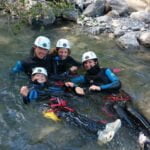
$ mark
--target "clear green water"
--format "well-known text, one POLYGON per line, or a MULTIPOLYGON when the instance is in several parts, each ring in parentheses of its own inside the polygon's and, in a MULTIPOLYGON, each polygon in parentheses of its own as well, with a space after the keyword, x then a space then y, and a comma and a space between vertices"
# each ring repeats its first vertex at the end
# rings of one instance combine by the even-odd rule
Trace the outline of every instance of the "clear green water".
MULTIPOLYGON (((148 118, 150 113, 148 110, 150 104, 149 100, 150 78, 150 71, 149 67, 150 61, 149 52, 130 55, 119 50, 113 41, 105 37, 97 39, 91 37, 83 34, 72 24, 68 24, 61 26, 53 27, 45 31, 35 31, 25 27, 19 34, 15 35, 3 18, 0 21, 0 87, 0 150, 92 150, 100 150, 98 149, 107 150, 138 150, 137 139, 127 128, 121 128, 112 142, 103 146, 97 145, 96 136, 85 131, 69 125, 64 122, 57 123, 43 117, 39 109, 39 104, 32 104, 26 107, 22 102, 21 96, 19 94, 19 89, 21 86, 26 84, 27 80, 24 75, 20 75, 16 78, 11 77, 8 73, 10 68, 17 61, 27 56, 34 40, 39 35, 49 36, 52 42, 52 47, 54 47, 56 42, 59 38, 68 38, 72 43, 72 54, 76 59, 80 60, 82 53, 88 50, 93 50, 98 54, 101 65, 105 67, 117 68, 121 68, 123 71, 118 74, 123 84, 123 89, 124 89, 133 96, 135 104, 137 104, 148 118)), ((87 114, 91 117, 99 118, 103 119, 103 114, 100 114, 99 97, 85 95, 87 96, 85 98, 76 96, 72 98, 73 103, 80 112, 84 114, 87 114)))

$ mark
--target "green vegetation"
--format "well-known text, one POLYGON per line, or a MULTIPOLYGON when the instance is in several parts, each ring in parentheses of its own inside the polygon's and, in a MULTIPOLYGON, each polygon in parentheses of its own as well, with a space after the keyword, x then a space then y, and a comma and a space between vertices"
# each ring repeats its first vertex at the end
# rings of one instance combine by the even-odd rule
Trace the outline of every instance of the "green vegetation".
POLYGON ((47 18, 51 18, 52 14, 54 19, 54 17, 60 17, 63 12, 68 9, 73 9, 73 5, 72 5, 64 0, 51 0, 44 2, 38 2, 32 6, 27 3, 25 3, 25 0, 16 0, 16 1, 12 3, 8 2, 5 0, 1 0, 0 5, 0 10, 4 12, 5 12, 6 15, 8 15, 8 21, 12 28, 13 32, 17 33, 19 31, 25 26, 23 25, 31 25, 33 19, 37 21, 46 17, 47 18))

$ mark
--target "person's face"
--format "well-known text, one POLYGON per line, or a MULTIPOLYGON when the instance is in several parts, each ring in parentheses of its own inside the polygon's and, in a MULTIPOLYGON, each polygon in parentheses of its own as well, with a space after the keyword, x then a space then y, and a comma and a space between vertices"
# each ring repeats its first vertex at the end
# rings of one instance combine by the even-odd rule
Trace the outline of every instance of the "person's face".
POLYGON ((37 58, 42 59, 48 54, 48 50, 43 48, 37 47, 35 47, 34 51, 35 55, 37 58))
POLYGON ((58 51, 58 56, 63 60, 64 60, 68 57, 69 53, 68 49, 64 48, 60 48, 58 51))
POLYGON ((93 60, 88 60, 84 62, 83 65, 83 66, 85 70, 89 70, 97 64, 97 62, 93 60))
POLYGON ((44 74, 38 73, 32 76, 32 81, 37 81, 39 83, 45 83, 47 80, 46 76, 44 74))

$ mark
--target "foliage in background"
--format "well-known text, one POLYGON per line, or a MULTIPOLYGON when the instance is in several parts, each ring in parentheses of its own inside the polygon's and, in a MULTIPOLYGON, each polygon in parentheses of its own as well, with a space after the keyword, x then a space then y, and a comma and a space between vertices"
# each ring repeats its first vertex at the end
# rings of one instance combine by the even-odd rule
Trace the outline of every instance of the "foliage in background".
POLYGON ((26 3, 25 4, 25 0, 15 0, 15 2, 11 3, 6 0, 1 0, 0 3, 0 10, 4 12, 4 13, 8 15, 8 21, 11 25, 13 32, 17 33, 18 32, 26 25, 32 24, 32 20, 35 19, 37 20, 41 18, 46 17, 47 14, 51 12, 48 10, 50 10, 54 13, 56 17, 61 17, 61 14, 67 9, 73 9, 73 5, 69 3, 68 3, 64 0, 49 0, 45 2, 35 2, 37 3, 31 6, 26 3))

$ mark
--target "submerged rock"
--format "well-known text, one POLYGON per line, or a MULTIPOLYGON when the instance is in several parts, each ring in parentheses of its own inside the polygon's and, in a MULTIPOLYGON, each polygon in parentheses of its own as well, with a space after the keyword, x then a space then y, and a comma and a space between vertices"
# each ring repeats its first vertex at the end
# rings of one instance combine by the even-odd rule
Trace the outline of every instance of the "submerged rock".
POLYGON ((125 49, 130 51, 128 52, 135 52, 140 49, 139 42, 138 44, 137 38, 135 33, 131 32, 129 33, 127 33, 119 38, 118 40, 117 38, 117 44, 120 48, 125 49))

